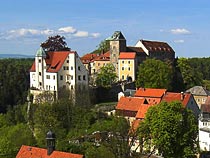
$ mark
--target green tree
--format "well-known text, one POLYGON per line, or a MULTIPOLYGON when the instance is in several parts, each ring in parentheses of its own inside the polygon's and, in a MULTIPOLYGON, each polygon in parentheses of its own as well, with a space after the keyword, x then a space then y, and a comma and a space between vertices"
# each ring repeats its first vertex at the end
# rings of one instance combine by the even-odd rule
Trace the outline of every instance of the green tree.
POLYGON ((137 80, 136 81, 136 85, 137 87, 154 88, 165 88, 170 90, 171 89, 172 75, 173 71, 172 70, 172 66, 168 63, 159 60, 153 59, 148 59, 143 62, 143 63, 139 65, 138 72, 137 80))
POLYGON ((199 85, 203 85, 203 78, 201 73, 195 69, 192 68, 190 64, 190 60, 185 58, 179 58, 177 62, 178 62, 178 67, 181 73, 183 80, 184 84, 184 88, 187 89, 188 89, 194 86, 199 85))
POLYGON ((41 46, 46 52, 53 51, 58 51, 69 50, 68 46, 67 48, 67 43, 65 42, 65 38, 64 36, 56 35, 57 36, 52 36, 48 37, 48 39, 44 42, 41 44, 41 46))
POLYGON ((116 81, 117 77, 114 66, 112 64, 108 64, 108 65, 102 67, 97 75, 96 82, 97 86, 106 87, 111 87, 112 84, 116 81))
POLYGON ((169 103, 163 102, 158 105, 150 107, 146 115, 145 120, 141 124, 139 128, 139 134, 140 138, 145 140, 144 146, 148 148, 148 151, 154 150, 158 150, 159 154, 166 158, 170 158, 174 157, 179 158, 190 158, 195 157, 197 150, 197 141, 198 131, 197 122, 191 110, 182 107, 184 106, 179 102, 173 102, 169 103))
POLYGON ((26 124, 18 124, 14 126, 10 126, 6 127, 0 129, 0 157, 6 157, 10 158, 11 157, 15 157, 22 144, 27 145, 35 146, 36 144, 36 142, 34 137, 32 133, 26 124))
POLYGON ((104 40, 102 41, 101 41, 99 45, 98 44, 97 49, 90 53, 96 54, 100 54, 102 52, 106 52, 110 49, 110 45, 109 41, 104 40))

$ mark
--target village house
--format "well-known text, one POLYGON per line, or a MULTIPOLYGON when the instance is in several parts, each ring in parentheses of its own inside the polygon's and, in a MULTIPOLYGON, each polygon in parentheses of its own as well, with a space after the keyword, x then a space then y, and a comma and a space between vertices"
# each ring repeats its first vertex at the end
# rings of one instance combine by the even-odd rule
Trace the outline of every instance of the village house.
POLYGON ((46 140, 47 142, 47 149, 35 147, 24 145, 22 145, 19 151, 16 156, 16 158, 83 158, 83 155, 79 154, 75 154, 66 152, 56 151, 55 148, 55 134, 53 132, 49 131, 47 134, 46 140))
POLYGON ((210 92, 203 87, 201 86, 195 86, 191 88, 185 91, 188 92, 192 94, 199 107, 200 108, 202 104, 204 104, 206 101, 208 96, 210 96, 210 92))
MULTIPOLYGON (((162 102, 167 102, 169 103, 173 101, 178 101, 182 103, 184 108, 191 109, 195 116, 196 117, 198 118, 199 114, 199 108, 197 104, 192 95, 193 94, 187 93, 179 93, 169 92, 168 93, 166 89, 145 88, 141 88, 137 89, 133 97, 130 95, 127 97, 121 93, 120 92, 119 99, 119 100, 116 106, 116 115, 119 115, 125 117, 129 122, 131 127, 130 131, 135 132, 139 125, 141 125, 141 121, 145 118, 147 111, 151 106, 154 106, 162 102)), ((140 151, 139 143, 139 139, 133 140, 131 138, 132 145, 131 150, 134 150, 138 152, 140 151)))
POLYGON ((201 104, 200 110, 199 121, 199 145, 201 150, 204 151, 210 151, 210 97, 208 97, 205 104, 201 104))
POLYGON ((64 89, 70 90, 74 95, 76 89, 79 88, 79 89, 83 89, 87 88, 88 84, 88 72, 83 64, 80 59, 76 51, 64 51, 46 52, 40 47, 36 54, 34 63, 33 64, 30 70, 30 92, 34 97, 33 101, 36 102, 37 98, 38 95, 45 92, 49 92, 49 93, 53 94, 53 98, 55 99, 59 97, 58 94, 59 90, 64 89))

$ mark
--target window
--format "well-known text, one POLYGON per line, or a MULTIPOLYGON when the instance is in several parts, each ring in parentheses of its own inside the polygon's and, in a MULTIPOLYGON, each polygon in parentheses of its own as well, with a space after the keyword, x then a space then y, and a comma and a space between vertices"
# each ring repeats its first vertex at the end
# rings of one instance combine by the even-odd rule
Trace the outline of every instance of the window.
POLYGON ((79 74, 78 79, 79 80, 81 80, 81 76, 79 74))
POLYGON ((80 66, 78 66, 78 70, 80 71, 80 66))
POLYGON ((69 80, 70 76, 68 75, 67 74, 66 79, 69 80))
POLYGON ((48 85, 46 85, 46 90, 48 90, 48 85))
POLYGON ((122 70, 124 70, 124 67, 122 67, 122 70))
POLYGON ((50 75, 46 75, 46 79, 50 79, 50 75))
POLYGON ((71 70, 73 70, 73 66, 71 66, 71 70))
POLYGON ((100 66, 100 63, 98 63, 98 66, 100 66))
POLYGON ((73 76, 71 76, 71 80, 73 80, 73 76))
POLYGON ((124 75, 122 75, 122 80, 124 80, 124 75))
POLYGON ((38 62, 41 63, 41 59, 39 59, 38 62))
POLYGON ((60 76, 60 80, 63 80, 63 76, 61 74, 60 76))
POLYGON ((129 72, 130 71, 130 67, 128 67, 129 72))
POLYGON ((55 80, 55 75, 53 75, 53 80, 55 80))
POLYGON ((39 82, 40 87, 42 84, 42 82, 39 82))
POLYGON ((124 61, 122 61, 122 64, 124 64, 124 61))
POLYGON ((41 76, 41 72, 39 72, 39 76, 41 76))
POLYGON ((86 76, 84 74, 83 76, 83 80, 86 80, 86 76))
POLYGON ((55 87, 54 85, 54 89, 55 91, 55 87))
POLYGON ((128 61, 128 64, 130 64, 130 61, 128 61))
POLYGON ((69 63, 69 60, 65 61, 68 63, 69 63))

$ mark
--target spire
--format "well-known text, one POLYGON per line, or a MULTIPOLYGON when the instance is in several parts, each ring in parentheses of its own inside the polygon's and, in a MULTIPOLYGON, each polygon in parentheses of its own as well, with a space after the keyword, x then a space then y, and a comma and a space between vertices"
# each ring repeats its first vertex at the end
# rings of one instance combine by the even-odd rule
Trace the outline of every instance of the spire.
POLYGON ((46 55, 46 54, 42 47, 40 47, 37 51, 36 56, 39 57, 44 57, 45 59, 46 55))
POLYGON ((50 155, 55 149, 55 135, 52 131, 48 131, 46 138, 47 144, 47 155, 50 155))
POLYGON ((125 40, 125 38, 121 32, 122 31, 115 31, 113 35, 105 40, 112 40, 110 41, 119 40, 125 40))

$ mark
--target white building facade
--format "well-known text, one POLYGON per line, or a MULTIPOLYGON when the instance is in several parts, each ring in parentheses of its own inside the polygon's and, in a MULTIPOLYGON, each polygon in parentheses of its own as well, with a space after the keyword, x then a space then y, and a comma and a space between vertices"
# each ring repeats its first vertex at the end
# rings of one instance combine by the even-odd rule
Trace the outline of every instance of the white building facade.
POLYGON ((36 96, 41 93, 46 92, 54 93, 53 94, 55 98, 58 98, 58 92, 59 90, 64 88, 68 90, 74 91, 76 87, 84 88, 88 87, 88 72, 78 56, 77 52, 73 51, 62 51, 50 52, 46 53, 41 47, 37 52, 35 57, 35 61, 32 66, 30 72, 30 92, 34 97, 34 101, 36 100, 36 96))
POLYGON ((201 107, 201 111, 199 119, 199 142, 200 150, 205 151, 210 151, 210 105, 206 104, 202 104, 201 107))

